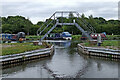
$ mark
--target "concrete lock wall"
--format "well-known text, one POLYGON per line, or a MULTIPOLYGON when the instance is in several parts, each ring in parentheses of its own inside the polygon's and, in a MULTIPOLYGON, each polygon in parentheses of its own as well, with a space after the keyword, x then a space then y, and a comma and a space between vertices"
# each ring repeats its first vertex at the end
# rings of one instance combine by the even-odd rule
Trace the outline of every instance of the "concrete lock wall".
POLYGON ((91 56, 101 57, 113 59, 118 59, 119 61, 120 57, 120 50, 115 50, 102 48, 98 48, 88 47, 83 46, 80 44, 78 44, 78 51, 83 54, 91 56))
POLYGON ((53 55, 54 53, 54 46, 50 46, 52 47, 48 48, 36 50, 31 51, 18 54, 11 55, 1 56, 0 57, 0 63, 1 65, 14 64, 15 63, 27 61, 40 58, 44 57, 48 57, 53 55))

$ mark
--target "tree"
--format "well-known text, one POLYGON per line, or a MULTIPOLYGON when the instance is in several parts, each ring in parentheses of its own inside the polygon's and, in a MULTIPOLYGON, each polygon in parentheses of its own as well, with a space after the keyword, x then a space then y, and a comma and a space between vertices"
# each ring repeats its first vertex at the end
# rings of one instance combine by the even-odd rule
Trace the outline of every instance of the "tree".
POLYGON ((30 35, 37 35, 36 31, 38 30, 40 26, 36 25, 32 25, 31 29, 30 30, 30 35))
POLYGON ((90 15, 89 18, 88 23, 89 23, 88 27, 93 27, 95 30, 97 26, 95 19, 94 20, 93 15, 90 15))
POLYGON ((33 25, 31 21, 27 19, 24 18, 26 17, 18 16, 8 16, 7 18, 3 17, 2 20, 3 24, 2 22, 2 28, 3 32, 6 30, 10 30, 11 32, 15 34, 19 32, 25 32, 26 34, 30 32, 29 31, 32 25, 33 25))
POLYGON ((82 13, 81 18, 85 18, 85 15, 83 14, 82 13))
POLYGON ((41 26, 44 22, 40 21, 36 23, 38 24, 37 25, 41 26))
POLYGON ((9 24, 3 24, 2 27, 2 31, 3 33, 7 30, 11 31, 11 32, 12 34, 12 30, 10 28, 11 25, 9 24))
POLYGON ((72 24, 74 16, 72 12, 70 12, 69 15, 69 22, 71 22, 72 24))
MULTIPOLYGON (((14 34, 15 34, 22 31, 23 32, 27 33, 25 34, 36 35, 36 31, 45 23, 41 21, 40 21, 35 25, 33 25, 31 21, 22 16, 9 16, 7 17, 1 17, 2 21, 2 30, 3 34, 5 32, 10 32, 14 34)), ((91 15, 87 18, 83 13, 80 18, 78 18, 78 22, 79 21, 78 23, 77 20, 75 21, 83 28, 84 30, 85 26, 91 25, 95 28, 97 33, 106 32, 108 34, 112 34, 112 33, 116 35, 119 35, 120 33, 120 20, 108 20, 108 21, 101 17, 95 17, 95 18, 91 15), (85 23, 84 24, 80 23, 82 22, 85 21, 85 23)), ((64 31, 67 31, 71 33, 76 35, 77 34, 81 34, 81 32, 74 26, 59 26, 61 27, 56 27, 52 32, 60 33, 64 31)), ((69 23, 68 22, 73 21, 73 19, 76 19, 77 19, 76 16, 75 18, 72 13, 69 14, 69 18, 64 17, 60 17, 58 18, 60 21, 61 22, 63 18, 63 22, 65 23, 69 23)), ((42 34, 44 34, 53 27, 54 23, 51 23, 45 30, 42 34)), ((41 29, 43 30, 47 25, 46 23, 41 29)), ((48 23, 52 21, 52 19, 49 20, 49 22, 47 18, 46 21, 48 21, 48 23)), ((1 26, 0 28, 1 30, 1 26)))

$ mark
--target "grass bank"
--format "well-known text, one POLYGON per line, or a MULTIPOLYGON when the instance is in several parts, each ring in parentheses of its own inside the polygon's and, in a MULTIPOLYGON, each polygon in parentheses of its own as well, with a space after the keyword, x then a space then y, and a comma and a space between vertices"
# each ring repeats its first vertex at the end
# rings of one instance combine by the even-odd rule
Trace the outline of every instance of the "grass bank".
POLYGON ((107 39, 110 40, 120 40, 120 35, 106 35, 107 39))
POLYGON ((81 36, 82 35, 72 35, 72 40, 80 40, 81 36))
POLYGON ((3 44, 2 45, 2 54, 0 54, 1 55, 8 55, 20 53, 24 52, 38 49, 45 48, 45 45, 36 45, 36 46, 32 44, 34 43, 5 43, 3 44))
MULTIPOLYGON (((102 47, 112 49, 120 49, 120 43, 119 45, 120 41, 113 41, 107 40, 109 41, 103 41, 100 47, 102 47)), ((97 44, 95 45, 90 44, 89 42, 85 42, 84 45, 90 47, 98 47, 97 44)))
POLYGON ((25 39, 32 40, 38 40, 43 37, 43 35, 41 36, 34 35, 30 35, 25 37, 27 38, 25 39))
POLYGON ((26 38, 40 38, 40 36, 34 35, 28 35, 30 36, 26 36, 26 38))

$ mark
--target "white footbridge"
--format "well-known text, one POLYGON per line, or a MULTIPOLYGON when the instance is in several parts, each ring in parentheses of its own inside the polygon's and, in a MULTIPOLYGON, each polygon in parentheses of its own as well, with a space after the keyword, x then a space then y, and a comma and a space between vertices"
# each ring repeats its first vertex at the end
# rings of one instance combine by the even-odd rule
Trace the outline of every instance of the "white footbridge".
POLYGON ((89 40, 93 40, 91 36, 90 35, 91 33, 95 33, 96 31, 85 19, 81 17, 81 16, 78 12, 74 11, 58 11, 54 13, 48 20, 44 22, 42 26, 37 30, 37 34, 38 36, 43 35, 44 35, 40 40, 46 39, 45 38, 56 26, 60 25, 61 26, 68 25, 72 25, 77 27, 89 40), (65 17, 67 20, 69 18, 73 20, 71 21, 66 23, 65 21, 65 17), (42 33, 46 30, 48 30, 45 34, 42 33), (86 33, 86 31, 88 32, 90 33, 86 33), (49 27, 51 28, 49 30, 49 27), (52 27, 50 27, 51 26, 52 24, 52 27), (83 26, 80 26, 81 25, 83 26))

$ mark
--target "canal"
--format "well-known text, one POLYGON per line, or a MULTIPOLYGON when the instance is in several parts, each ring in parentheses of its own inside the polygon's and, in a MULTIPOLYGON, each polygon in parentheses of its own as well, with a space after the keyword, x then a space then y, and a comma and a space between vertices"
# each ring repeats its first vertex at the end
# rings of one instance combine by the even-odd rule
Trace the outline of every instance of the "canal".
POLYGON ((118 78, 118 63, 117 61, 103 60, 105 59, 90 58, 90 57, 78 54, 77 49, 77 43, 79 43, 79 41, 62 41, 54 42, 54 41, 50 43, 55 45, 55 52, 53 56, 51 57, 34 60, 30 62, 21 63, 16 65, 12 65, 8 68, 3 69, 2 71, 2 75, 0 75, 3 78, 58 78, 56 77, 61 78, 118 78))

